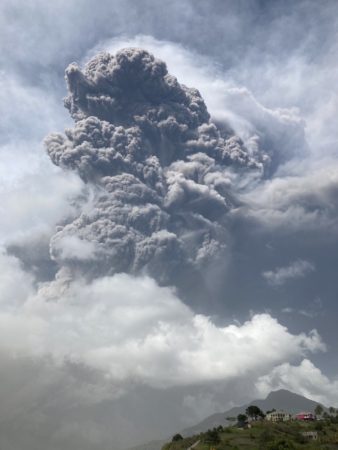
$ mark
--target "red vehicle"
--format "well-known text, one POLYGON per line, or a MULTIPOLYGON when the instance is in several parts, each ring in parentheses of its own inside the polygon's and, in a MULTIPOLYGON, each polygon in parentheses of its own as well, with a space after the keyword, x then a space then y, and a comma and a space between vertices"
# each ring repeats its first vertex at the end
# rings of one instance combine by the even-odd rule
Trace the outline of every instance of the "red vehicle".
POLYGON ((311 421, 316 420, 316 415, 310 412, 302 412, 295 415, 297 420, 307 421, 311 421))

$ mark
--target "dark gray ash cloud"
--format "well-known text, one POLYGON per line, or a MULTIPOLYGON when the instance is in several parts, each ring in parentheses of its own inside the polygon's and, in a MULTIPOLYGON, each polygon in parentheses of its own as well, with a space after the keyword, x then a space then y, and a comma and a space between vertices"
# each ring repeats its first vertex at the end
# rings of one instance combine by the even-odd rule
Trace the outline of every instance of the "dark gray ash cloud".
POLYGON ((92 208, 85 210, 72 222, 60 227, 51 242, 51 255, 60 265, 76 268, 91 276, 121 272, 150 274, 163 284, 171 283, 178 284, 183 273, 190 273, 192 277, 222 259, 227 245, 226 213, 236 204, 229 179, 230 171, 263 171, 269 160, 264 154, 249 152, 238 137, 225 126, 220 128, 211 122, 205 103, 197 90, 179 84, 176 78, 168 74, 166 65, 145 50, 127 47, 116 54, 101 53, 88 62, 83 71, 74 62, 65 70, 69 93, 64 103, 75 121, 74 128, 65 130, 65 134, 52 134, 46 140, 47 151, 53 163, 67 170, 75 170, 94 192, 92 208), (76 243, 73 253, 65 248, 71 240, 76 243))

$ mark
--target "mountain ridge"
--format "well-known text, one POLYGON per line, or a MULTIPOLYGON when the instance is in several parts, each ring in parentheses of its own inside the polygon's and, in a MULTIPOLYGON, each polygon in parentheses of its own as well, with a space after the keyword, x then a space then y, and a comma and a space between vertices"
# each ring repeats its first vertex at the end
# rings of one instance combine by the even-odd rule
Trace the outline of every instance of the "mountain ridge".
MULTIPOLYGON (((246 408, 251 405, 256 405, 265 412, 274 408, 278 410, 284 410, 293 414, 302 411, 314 411, 314 408, 320 403, 285 389, 280 389, 275 391, 271 391, 264 399, 258 399, 251 401, 244 405, 234 407, 224 412, 215 413, 207 417, 194 426, 188 427, 180 431, 180 433, 184 438, 192 435, 201 433, 220 425, 227 426, 231 424, 231 422, 226 420, 226 417, 237 417, 237 414, 244 413, 246 408)), ((161 450, 162 446, 171 439, 171 436, 164 439, 158 439, 127 449, 128 450, 161 450)), ((329 408, 325 407, 323 408, 326 410, 329 408)))
POLYGON ((220 425, 228 425, 231 423, 225 419, 227 417, 237 417, 238 414, 243 413, 247 407, 253 404, 257 406, 265 412, 274 408, 280 410, 285 410, 293 414, 305 410, 313 411, 318 404, 318 402, 284 389, 275 390, 270 392, 265 399, 256 399, 242 406, 236 406, 224 412, 212 414, 194 426, 186 428, 181 431, 182 436, 188 436, 199 433, 211 428, 217 427, 220 425))

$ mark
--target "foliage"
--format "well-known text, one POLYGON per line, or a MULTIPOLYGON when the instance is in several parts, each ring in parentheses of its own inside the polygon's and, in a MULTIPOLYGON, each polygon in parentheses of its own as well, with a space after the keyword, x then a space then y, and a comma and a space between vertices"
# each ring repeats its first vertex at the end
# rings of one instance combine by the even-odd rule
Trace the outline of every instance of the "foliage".
POLYGON ((296 421, 273 423, 266 421, 253 421, 250 429, 240 429, 236 426, 226 427, 222 429, 219 427, 204 433, 187 438, 174 442, 170 442, 163 447, 163 450, 186 450, 192 445, 199 441, 194 450, 232 450, 236 449, 239 450, 338 450, 338 424, 335 416, 331 416, 326 420, 322 420, 314 422, 306 422, 296 421), (318 435, 318 441, 313 441, 302 434, 309 431, 317 431, 318 435))
POLYGON ((323 423, 319 422, 316 422, 314 426, 314 429, 317 431, 322 431, 324 426, 323 423))
POLYGON ((266 429, 261 433, 259 441, 262 445, 269 443, 274 440, 274 435, 270 429, 266 429))
POLYGON ((182 435, 178 433, 179 434, 175 434, 172 439, 172 442, 176 442, 182 440, 183 440, 183 439, 182 435))
POLYGON ((268 450, 295 450, 296 448, 293 443, 286 439, 280 439, 274 442, 275 443, 268 444, 267 449, 268 450))
POLYGON ((315 408, 315 410, 314 411, 316 415, 320 416, 322 415, 324 410, 323 409, 322 405, 318 404, 315 408))
POLYGON ((213 430, 208 430, 205 434, 202 442, 213 445, 217 445, 220 441, 219 433, 218 433, 217 429, 214 428, 213 430))
POLYGON ((182 440, 174 441, 172 440, 164 445, 161 450, 185 450, 195 443, 197 441, 201 438, 199 435, 194 435, 187 438, 183 438, 182 440))
POLYGON ((238 414, 237 419, 238 423, 244 423, 246 422, 248 418, 247 415, 243 414, 238 414))
POLYGON ((260 408, 255 405, 250 405, 245 411, 247 416, 255 420, 256 420, 260 417, 264 418, 264 414, 263 412, 260 408))

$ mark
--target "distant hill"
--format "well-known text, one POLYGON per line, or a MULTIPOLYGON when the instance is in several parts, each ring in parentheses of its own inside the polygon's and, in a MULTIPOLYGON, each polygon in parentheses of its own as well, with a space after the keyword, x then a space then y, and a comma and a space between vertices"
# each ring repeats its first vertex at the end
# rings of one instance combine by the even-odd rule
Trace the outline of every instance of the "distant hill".
MULTIPOLYGON (((318 404, 319 403, 284 389, 270 392, 265 399, 254 400, 247 404, 239 407, 235 407, 225 412, 213 414, 194 426, 185 429, 180 432, 182 436, 186 437, 206 431, 220 425, 224 426, 231 425, 226 419, 226 417, 237 417, 238 414, 243 413, 248 406, 255 405, 265 412, 274 408, 278 410, 284 410, 293 414, 302 411, 313 411, 318 404)), ((153 441, 142 445, 136 446, 128 450, 160 450, 164 443, 172 438, 168 437, 163 440, 153 441)))
POLYGON ((274 423, 265 420, 253 422, 250 428, 245 429, 234 426, 218 428, 216 432, 209 431, 188 437, 174 442, 170 441, 163 446, 161 450, 206 450, 214 447, 215 448, 239 450, 283 450, 338 450, 338 418, 334 415, 328 415, 326 419, 319 422, 293 421, 274 423))
POLYGON ((300 395, 291 392, 287 390, 278 390, 276 391, 270 392, 266 399, 262 399, 254 400, 243 406, 239 407, 235 407, 225 412, 213 414, 194 426, 185 429, 181 431, 182 436, 188 436, 202 432, 220 425, 225 426, 230 424, 226 419, 226 417, 237 417, 237 414, 244 413, 246 408, 251 405, 255 405, 265 412, 274 408, 278 410, 284 410, 293 414, 302 411, 311 411, 313 412, 318 403, 300 395))

